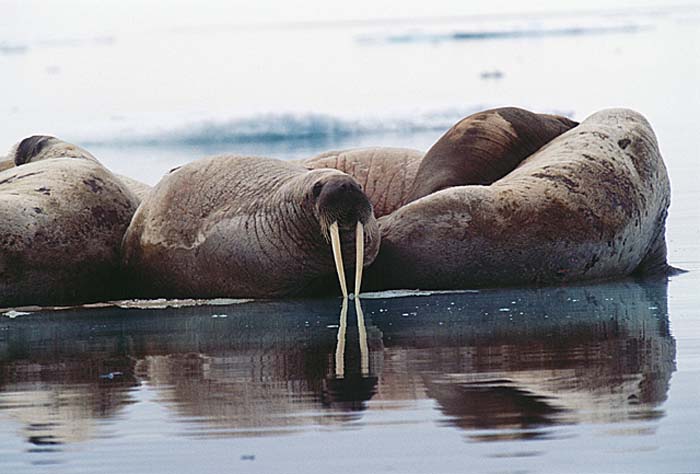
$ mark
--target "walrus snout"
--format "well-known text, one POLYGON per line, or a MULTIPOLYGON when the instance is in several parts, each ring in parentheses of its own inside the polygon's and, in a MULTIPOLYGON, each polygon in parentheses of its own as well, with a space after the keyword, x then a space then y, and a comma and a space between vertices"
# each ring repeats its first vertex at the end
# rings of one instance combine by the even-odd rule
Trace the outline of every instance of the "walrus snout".
POLYGON ((337 222, 339 227, 344 230, 354 230, 357 222, 365 223, 372 217, 372 207, 369 200, 362 190, 360 185, 355 180, 348 176, 333 176, 332 178, 315 184, 313 190, 316 200, 317 209, 321 220, 328 223, 337 222))

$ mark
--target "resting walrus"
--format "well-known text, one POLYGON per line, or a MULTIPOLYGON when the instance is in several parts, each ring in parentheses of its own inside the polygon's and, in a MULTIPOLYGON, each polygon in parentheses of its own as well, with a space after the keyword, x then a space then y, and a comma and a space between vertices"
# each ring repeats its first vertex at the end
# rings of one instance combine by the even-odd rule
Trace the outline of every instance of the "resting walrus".
MULTIPOLYGON (((382 242, 380 253, 368 272, 370 286, 381 289, 398 288, 440 289, 565 282, 575 280, 609 278, 633 273, 666 270, 665 220, 670 199, 669 181, 652 128, 640 114, 624 109, 612 109, 596 113, 579 125, 556 138, 518 165, 516 169, 489 185, 454 186, 421 197, 379 220, 382 242)), ((465 158, 459 155, 429 163, 429 153, 420 165, 428 176, 437 175, 447 163, 465 158)), ((454 128, 439 141, 459 141, 454 128)), ((451 149, 459 154, 460 146, 451 149)))
POLYGON ((503 107, 476 113, 460 121, 449 130, 428 150, 417 171, 406 202, 412 201, 449 187, 467 185, 487 185, 507 175, 523 160, 552 140, 566 131, 579 124, 563 116, 535 113, 514 107, 503 107))
POLYGON ((328 286, 330 276, 337 270, 342 290, 346 295, 344 266, 357 267, 355 287, 359 291, 362 267, 374 261, 379 245, 379 232, 371 204, 355 180, 340 171, 327 169, 309 171, 299 164, 264 158, 233 156, 220 156, 193 162, 174 170, 160 181, 144 200, 133 219, 123 242, 124 263, 139 284, 152 296, 213 297, 280 297, 312 294, 328 286), (355 254, 356 260, 341 258, 341 241, 347 256, 355 254))
POLYGON ((121 286, 119 280, 120 259, 119 254, 121 241, 138 203, 136 197, 108 170, 86 151, 76 146, 48 136, 33 136, 21 141, 9 154, 13 164, 0 173, 0 306, 79 303, 117 296, 121 286))

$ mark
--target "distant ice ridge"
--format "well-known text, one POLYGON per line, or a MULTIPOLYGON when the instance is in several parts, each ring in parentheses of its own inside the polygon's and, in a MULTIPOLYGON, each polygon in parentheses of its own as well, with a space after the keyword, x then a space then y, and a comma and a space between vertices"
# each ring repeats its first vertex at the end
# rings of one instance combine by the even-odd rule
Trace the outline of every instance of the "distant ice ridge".
POLYGON ((123 133, 98 139, 80 140, 83 145, 131 145, 135 146, 244 144, 253 143, 269 143, 295 141, 337 141, 348 138, 375 135, 403 135, 429 131, 444 132, 460 119, 486 107, 473 105, 466 107, 438 111, 422 112, 411 115, 364 118, 341 118, 326 114, 294 114, 290 113, 256 115, 247 117, 218 120, 211 120, 175 127, 169 130, 123 133))
POLYGON ((504 40, 554 37, 636 33, 654 27, 653 19, 645 15, 639 15, 633 20, 622 20, 614 15, 609 17, 602 11, 582 19, 571 17, 526 17, 521 20, 493 19, 478 22, 474 20, 465 25, 450 27, 432 27, 395 29, 389 32, 385 31, 374 35, 361 35, 356 38, 358 42, 366 44, 429 43, 436 43, 458 41, 473 41, 504 40))
POLYGON ((468 29, 458 29, 447 31, 409 31, 385 35, 373 36, 361 36, 356 39, 363 44, 401 43, 408 43, 427 42, 434 43, 456 41, 474 41, 555 37, 610 34, 635 33, 652 27, 650 25, 636 24, 619 24, 604 26, 583 26, 579 25, 540 27, 523 26, 519 27, 505 27, 489 29, 478 28, 468 29))

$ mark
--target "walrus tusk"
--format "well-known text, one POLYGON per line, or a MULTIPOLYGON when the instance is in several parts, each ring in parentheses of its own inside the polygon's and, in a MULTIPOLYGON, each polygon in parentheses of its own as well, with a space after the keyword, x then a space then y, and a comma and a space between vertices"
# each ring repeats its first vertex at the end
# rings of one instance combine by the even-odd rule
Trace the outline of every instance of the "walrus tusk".
POLYGON ((358 221, 356 228, 356 247, 355 292, 355 296, 358 297, 360 293, 360 289, 361 285, 363 268, 364 256, 364 233, 363 224, 358 221))
POLYGON ((341 250, 340 238, 338 226, 338 222, 336 221, 330 225, 331 244, 337 272, 342 292, 344 298, 348 297, 347 287, 346 282, 344 269, 341 250))

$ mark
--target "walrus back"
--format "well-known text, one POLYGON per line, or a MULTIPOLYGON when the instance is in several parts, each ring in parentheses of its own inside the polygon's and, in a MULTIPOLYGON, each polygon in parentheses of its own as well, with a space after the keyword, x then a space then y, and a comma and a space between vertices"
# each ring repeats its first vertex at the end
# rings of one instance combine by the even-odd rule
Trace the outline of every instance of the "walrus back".
POLYGON ((540 114, 513 107, 504 107, 476 113, 460 121, 449 130, 429 149, 419 166, 407 203, 449 187, 468 185, 488 185, 505 176, 517 167, 519 163, 556 137, 579 124, 563 116, 540 114))

